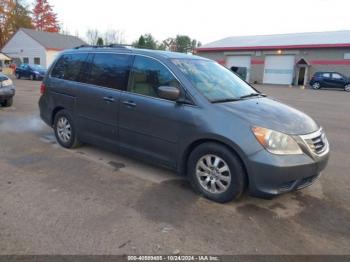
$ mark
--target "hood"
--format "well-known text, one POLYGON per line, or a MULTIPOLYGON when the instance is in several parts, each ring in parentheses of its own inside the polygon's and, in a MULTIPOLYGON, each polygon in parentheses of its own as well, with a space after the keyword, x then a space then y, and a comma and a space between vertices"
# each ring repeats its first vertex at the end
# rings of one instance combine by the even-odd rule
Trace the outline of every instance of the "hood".
POLYGON ((318 124, 310 117, 304 113, 291 107, 277 101, 267 98, 256 98, 254 99, 250 99, 218 104, 215 104, 218 106, 242 119, 246 120, 251 126, 258 126, 267 128, 287 134, 294 135, 308 134, 318 130, 319 128, 318 124))

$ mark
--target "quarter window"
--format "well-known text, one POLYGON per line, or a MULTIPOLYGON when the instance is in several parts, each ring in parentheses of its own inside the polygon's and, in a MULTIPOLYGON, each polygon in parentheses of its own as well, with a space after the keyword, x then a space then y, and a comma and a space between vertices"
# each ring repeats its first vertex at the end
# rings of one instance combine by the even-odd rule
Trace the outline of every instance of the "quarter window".
POLYGON ((79 77, 83 64, 84 66, 87 56, 87 54, 66 54, 61 57, 56 64, 51 74, 52 77, 73 81, 79 81, 80 75, 79 77))
POLYGON ((135 93, 153 97, 158 97, 158 87, 163 86, 171 86, 175 87, 180 88, 180 84, 166 67, 157 61, 149 58, 140 56, 136 56, 133 67, 132 74, 131 82, 129 86, 128 91, 135 93))
POLYGON ((108 54, 98 54, 98 53, 94 55, 93 61, 90 65, 90 73, 85 81, 90 84, 121 90, 126 90, 129 75, 132 56, 128 55, 108 54))

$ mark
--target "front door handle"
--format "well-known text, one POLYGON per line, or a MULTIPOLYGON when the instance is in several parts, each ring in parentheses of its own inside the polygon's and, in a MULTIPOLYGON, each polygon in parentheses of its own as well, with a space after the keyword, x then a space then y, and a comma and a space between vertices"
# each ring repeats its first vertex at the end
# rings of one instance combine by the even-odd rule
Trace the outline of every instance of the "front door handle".
POLYGON ((103 97, 103 99, 104 101, 113 103, 115 100, 113 97, 103 97))
POLYGON ((123 104, 129 107, 136 107, 136 103, 132 101, 123 101, 123 104))

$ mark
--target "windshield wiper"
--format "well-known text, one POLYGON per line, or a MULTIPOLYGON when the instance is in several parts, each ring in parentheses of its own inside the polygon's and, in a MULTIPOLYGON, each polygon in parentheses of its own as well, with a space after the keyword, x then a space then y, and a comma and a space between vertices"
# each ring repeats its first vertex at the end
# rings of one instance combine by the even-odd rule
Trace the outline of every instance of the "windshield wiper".
POLYGON ((259 96, 266 97, 266 95, 261 93, 250 93, 250 94, 242 96, 239 98, 242 99, 252 97, 259 96))
POLYGON ((239 98, 224 98, 226 99, 221 99, 210 101, 213 103, 219 103, 230 102, 242 100, 239 98))

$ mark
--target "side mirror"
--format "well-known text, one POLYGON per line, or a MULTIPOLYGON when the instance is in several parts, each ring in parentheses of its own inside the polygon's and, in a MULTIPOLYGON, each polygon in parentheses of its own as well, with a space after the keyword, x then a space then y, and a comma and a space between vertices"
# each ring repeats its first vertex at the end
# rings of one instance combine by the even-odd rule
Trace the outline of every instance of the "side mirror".
POLYGON ((170 86, 162 86, 158 87, 158 94, 161 98, 170 100, 175 101, 180 97, 180 90, 178 88, 170 86))

